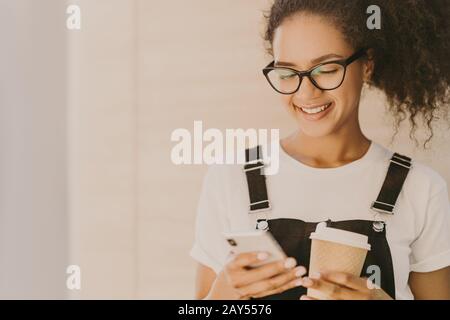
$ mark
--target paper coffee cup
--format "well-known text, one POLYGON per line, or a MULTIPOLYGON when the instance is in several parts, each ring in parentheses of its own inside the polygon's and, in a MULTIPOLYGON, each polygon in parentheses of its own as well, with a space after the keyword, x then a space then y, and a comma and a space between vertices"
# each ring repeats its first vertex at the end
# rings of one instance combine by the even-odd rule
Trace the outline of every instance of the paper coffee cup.
MULTIPOLYGON (((367 253, 370 249, 370 245, 368 242, 368 237, 364 235, 334 228, 327 227, 325 223, 319 223, 316 228, 315 232, 311 233, 310 239, 312 239, 310 260, 309 271, 309 275, 326 270, 331 271, 349 273, 359 277, 361 273, 367 253)), ((319 291, 312 289, 308 289, 307 294, 308 296, 319 299, 329 299, 319 291)))

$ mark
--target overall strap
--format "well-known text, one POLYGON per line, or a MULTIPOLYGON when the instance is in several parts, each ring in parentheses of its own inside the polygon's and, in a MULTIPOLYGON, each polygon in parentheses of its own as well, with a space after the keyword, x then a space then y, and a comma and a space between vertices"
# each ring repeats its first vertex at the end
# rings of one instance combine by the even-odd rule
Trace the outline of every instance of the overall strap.
MULTIPOLYGON (((243 169, 245 173, 247 182, 250 201, 249 210, 249 214, 256 214, 261 212, 268 211, 271 209, 270 203, 268 197, 266 182, 266 178, 263 171, 264 165, 262 154, 261 146, 258 145, 257 147, 251 148, 245 150, 245 160, 246 162, 243 169)), ((257 219, 257 223, 256 228, 265 230, 268 228, 267 217, 262 219, 257 219)))
POLYGON ((390 160, 390 162, 386 176, 383 184, 377 198, 371 205, 371 209, 377 212, 390 214, 394 214, 394 210, 397 199, 400 193, 405 180, 411 167, 411 158, 397 153, 394 153, 390 160))

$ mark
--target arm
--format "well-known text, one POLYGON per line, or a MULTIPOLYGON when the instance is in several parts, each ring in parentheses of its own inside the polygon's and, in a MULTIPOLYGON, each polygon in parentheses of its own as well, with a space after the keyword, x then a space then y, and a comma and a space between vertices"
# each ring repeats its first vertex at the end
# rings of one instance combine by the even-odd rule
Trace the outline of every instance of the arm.
POLYGON ((236 293, 234 289, 228 283, 223 272, 218 275, 214 272, 214 270, 204 265, 199 263, 197 268, 196 287, 196 291, 195 298, 200 300, 206 300, 227 299, 225 300, 239 299, 239 297, 236 293))
POLYGON ((210 268, 200 263, 197 264, 196 278, 195 295, 195 299, 205 299, 210 291, 211 288, 213 284, 216 279, 216 274, 213 269, 210 268))
POLYGON ((306 269, 301 266, 295 268, 297 262, 293 258, 272 262, 263 265, 255 268, 249 268, 249 266, 255 263, 266 259, 269 255, 263 255, 256 253, 243 253, 230 260, 224 268, 218 275, 211 269, 199 263, 197 270, 196 289, 196 299, 227 300, 236 300, 243 299, 247 300, 251 297, 262 297, 282 292, 299 285, 298 280, 306 273, 306 269))
POLYGON ((425 272, 421 273, 417 272, 410 272, 409 283, 412 292, 416 300, 425 300, 429 299, 444 300, 450 300, 450 266, 445 268, 430 272, 425 272))

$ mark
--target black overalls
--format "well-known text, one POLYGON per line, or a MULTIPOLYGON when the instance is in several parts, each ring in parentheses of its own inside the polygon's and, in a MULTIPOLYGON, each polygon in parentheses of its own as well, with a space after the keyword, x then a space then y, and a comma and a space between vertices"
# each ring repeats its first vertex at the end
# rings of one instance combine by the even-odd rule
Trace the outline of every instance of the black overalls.
MULTIPOLYGON (((395 300, 395 288, 393 264, 390 249, 386 237, 386 226, 383 221, 359 220, 332 221, 327 220, 327 226, 366 235, 371 246, 366 258, 361 276, 369 278, 373 272, 372 265, 378 266, 381 272, 380 287, 395 300)), ((301 220, 286 218, 274 219, 260 218, 256 217, 255 228, 270 231, 282 247, 287 255, 296 259, 298 264, 308 268, 311 245, 310 235, 315 229, 319 222, 306 222, 301 220)), ((376 212, 383 214, 393 214, 395 204, 411 165, 411 158, 395 153, 391 159, 384 182, 376 200, 369 207, 376 212)), ((260 212, 271 210, 266 185, 265 176, 263 172, 264 165, 260 146, 246 150, 246 162, 244 169, 247 181, 250 201, 249 215, 260 215, 260 212)), ((261 299, 273 299, 298 300, 302 294, 306 294, 306 287, 297 287, 278 294, 267 296, 261 299)))

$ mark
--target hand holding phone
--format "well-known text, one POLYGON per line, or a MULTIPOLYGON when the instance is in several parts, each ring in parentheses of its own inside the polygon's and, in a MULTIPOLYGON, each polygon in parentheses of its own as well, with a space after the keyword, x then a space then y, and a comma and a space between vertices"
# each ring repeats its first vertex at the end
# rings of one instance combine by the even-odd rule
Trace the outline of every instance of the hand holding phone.
POLYGON ((295 259, 291 257, 287 258, 280 246, 270 233, 266 231, 254 231, 242 233, 228 233, 224 234, 225 239, 228 243, 235 255, 227 262, 224 268, 219 274, 210 291, 209 299, 241 299, 260 298, 280 293, 301 285, 302 278, 306 273, 306 268, 302 266, 296 267, 297 263, 295 259))
POLYGON ((269 231, 256 230, 256 231, 233 233, 225 233, 223 234, 230 247, 231 251, 236 254, 254 252, 265 252, 270 256, 265 260, 253 264, 249 267, 257 267, 271 262, 283 260, 287 257, 283 250, 279 244, 269 231))

